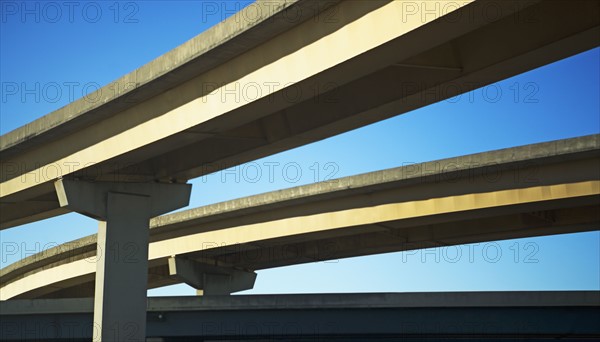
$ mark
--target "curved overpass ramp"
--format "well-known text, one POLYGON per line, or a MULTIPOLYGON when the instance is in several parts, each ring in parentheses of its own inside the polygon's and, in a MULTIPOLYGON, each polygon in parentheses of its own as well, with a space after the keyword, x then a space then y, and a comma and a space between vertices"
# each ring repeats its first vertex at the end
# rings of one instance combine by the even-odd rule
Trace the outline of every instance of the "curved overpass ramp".
MULTIPOLYGON (((600 135, 592 135, 417 164, 262 194, 184 211, 155 218, 151 220, 148 289, 190 280, 183 275, 170 271, 169 261, 174 255, 179 260, 239 272, 247 272, 274 267, 355 256, 485 241, 596 230, 600 227, 600 135)), ((0 299, 25 298, 88 297, 94 294, 96 236, 92 235, 36 254, 0 270, 0 299)))
POLYGON ((68 212, 59 203, 53 184, 60 176, 88 181, 183 183, 190 179, 316 141, 425 106, 568 57, 600 45, 600 2, 584 0, 561 1, 547 0, 517 1, 511 0, 441 1, 348 0, 344 1, 279 0, 260 1, 188 42, 94 93, 31 123, 2 136, 0 140, 0 230, 68 212))

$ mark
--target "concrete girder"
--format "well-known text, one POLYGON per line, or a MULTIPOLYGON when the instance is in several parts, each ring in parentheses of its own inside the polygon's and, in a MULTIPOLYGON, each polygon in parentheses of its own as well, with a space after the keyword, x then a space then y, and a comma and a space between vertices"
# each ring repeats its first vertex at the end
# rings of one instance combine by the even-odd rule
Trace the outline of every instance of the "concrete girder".
MULTIPOLYGON (((104 98, 95 109, 79 101, 0 138, 1 165, 0 170, 0 230, 65 213, 54 196, 53 182, 58 177, 67 175, 93 181, 184 181, 335 135, 443 100, 596 47, 600 44, 599 2, 571 1, 567 7, 560 1, 512 1, 492 2, 501 15, 492 19, 485 15, 489 1, 462 2, 464 6, 429 14, 423 18, 418 15, 402 19, 404 1, 343 1, 331 3, 336 21, 298 20, 297 25, 275 28, 277 14, 260 25, 230 20, 124 78, 124 84, 133 78, 140 85, 134 92, 153 92, 137 99, 126 108, 117 98, 104 98), (250 84, 262 85, 259 97, 242 101, 223 101, 223 93, 250 84), (298 98, 290 102, 289 95, 298 93, 298 98), (247 33, 236 37, 241 28, 247 33), (272 82, 281 86, 264 87, 272 82), (47 173, 49 164, 55 172, 47 173), (227 57, 217 52, 227 51, 227 57)), ((298 7, 330 3, 300 0, 298 7)))
MULTIPOLYGON (((215 204, 151 219, 149 258, 148 289, 180 283, 181 279, 169 275, 168 258, 175 254, 205 263, 245 270, 257 270, 322 260, 486 241, 599 230, 600 191, 598 186, 599 162, 599 135, 592 135, 422 163, 283 190, 215 204), (401 209, 411 204, 422 209, 433 205, 434 211, 422 215, 401 209), (329 220, 340 215, 350 220, 341 226, 328 224, 329 220), (381 216, 380 209, 392 215, 381 216), (282 226, 300 228, 280 230, 282 226)), ((94 294, 96 234, 30 256, 0 270, 0 299, 87 297, 94 294)))

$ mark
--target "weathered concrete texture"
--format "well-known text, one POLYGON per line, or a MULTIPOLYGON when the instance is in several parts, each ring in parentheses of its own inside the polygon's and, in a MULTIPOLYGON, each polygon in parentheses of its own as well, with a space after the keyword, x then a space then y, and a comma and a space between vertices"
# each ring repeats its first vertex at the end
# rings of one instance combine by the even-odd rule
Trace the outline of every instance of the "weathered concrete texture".
POLYGON ((303 22, 315 14, 333 5, 340 0, 317 1, 295 0, 259 0, 253 4, 158 58, 101 88, 88 96, 97 100, 91 101, 81 98, 32 122, 3 135, 0 140, 0 152, 3 158, 7 158, 26 149, 32 145, 38 145, 57 138, 62 134, 68 133, 118 113, 132 106, 184 82, 208 70, 216 65, 232 58, 256 46, 275 35, 303 22), (292 21, 286 17, 285 10, 300 14, 292 21), (114 89, 123 90, 119 93, 115 93, 114 89))
POLYGON ((169 274, 176 277, 190 286, 196 289, 203 295, 227 295, 236 292, 253 289, 257 274, 254 272, 243 271, 232 268, 222 267, 196 261, 176 256, 168 258, 169 274))
MULTIPOLYGON (((598 229, 600 200, 595 189, 600 167, 599 135, 588 136, 506 149, 412 165, 283 190, 215 204, 159 217, 151 221, 150 238, 151 246, 173 240, 174 245, 164 246, 166 258, 180 253, 190 253, 187 257, 202 262, 246 271, 327 259, 465 243, 598 229), (442 206, 430 216, 405 219, 395 216, 379 216, 376 211, 387 206, 403 205, 401 213, 411 212, 410 203, 419 204, 419 208, 430 206, 438 198, 448 198, 458 195, 461 199, 439 202, 442 206), (441 215, 442 209, 466 203, 479 204, 478 200, 493 201, 506 197, 509 192, 515 192, 513 205, 483 208, 441 215), (282 245, 305 251, 290 259, 287 255, 265 256, 251 260, 238 259, 247 250, 277 250, 282 245), (222 236, 239 229, 240 237, 256 234, 257 239, 236 245, 234 249, 205 247, 205 241, 240 242, 238 238, 222 236), (315 227, 329 220, 328 214, 346 220, 373 216, 375 221, 346 222, 342 229, 320 231, 315 227), (544 193, 569 194, 571 188, 586 195, 540 202, 531 194, 544 193), (303 219, 307 218, 304 234, 291 229, 303 219), (196 256, 191 249, 182 252, 182 245, 197 240, 190 247, 197 251, 196 256), (324 254, 319 254, 319 249, 328 246, 337 248, 324 254), (259 236, 262 230, 280 235, 259 236), (516 203, 530 197, 533 203, 516 203), (201 234, 213 234, 205 238, 201 234)), ((0 285, 6 286, 42 271, 88 258, 93 262, 96 236, 89 236, 24 259, 0 270, 0 285)), ((166 259, 160 258, 150 262, 152 278, 148 280, 150 288, 183 281, 169 276, 166 259)), ((82 295, 71 286, 93 283, 93 272, 74 280, 74 284, 63 284, 65 292, 56 296, 82 295)))
POLYGON ((205 217, 216 218, 227 217, 232 213, 236 215, 245 214, 254 210, 263 210, 263 206, 277 208, 303 201, 315 201, 335 198, 339 196, 347 196, 353 192, 374 192, 397 186, 399 182, 403 185, 441 181, 463 176, 469 173, 480 174, 487 171, 491 173, 517 169, 526 165, 542 165, 553 161, 583 158, 591 155, 600 156, 600 134, 540 143, 486 152, 405 166, 320 182, 214 204, 158 217, 153 220, 151 227, 162 227, 205 217))
MULTIPOLYGON (((509 0, 495 3, 500 15, 492 19, 485 15, 487 1, 465 1, 463 6, 449 13, 438 6, 435 15, 400 17, 405 3, 400 1, 336 1, 331 8, 333 17, 319 16, 295 25, 288 24, 283 31, 268 31, 270 39, 232 58, 222 58, 210 69, 183 83, 164 89, 162 78, 149 83, 163 91, 112 116, 92 115, 103 120, 61 133, 61 127, 69 127, 69 122, 50 130, 60 139, 18 144, 4 152, 0 208, 7 213, 0 218, 0 230, 65 213, 58 205, 50 184, 60 175, 92 181, 183 183, 190 179, 316 141, 425 106, 573 55, 599 45, 600 20, 597 15, 600 3, 588 1, 571 1, 568 7, 556 1, 525 2, 509 0), (259 86, 260 95, 245 96, 242 87, 259 86), (264 87, 268 83, 281 85, 276 88, 264 87), (75 171, 70 168, 73 162, 81 167, 75 171), (51 174, 46 172, 50 164, 56 172, 51 174), (299 94, 290 100, 289 93, 299 94), (537 20, 519 20, 533 17, 537 20)), ((289 9, 303 5, 332 3, 316 1, 300 1, 290 5, 289 9)), ((315 11, 303 10, 310 17, 315 11)), ((90 115, 80 115, 82 121, 90 115)))
MULTIPOLYGON (((422 163, 378 171, 280 190, 199 207, 153 218, 150 222, 151 236, 178 229, 191 223, 197 224, 290 206, 299 202, 315 202, 347 196, 352 193, 368 193, 409 184, 444 181, 468 172, 479 174, 487 168, 495 172, 504 170, 517 169, 521 165, 534 165, 539 166, 557 160, 566 160, 577 159, 591 155, 600 156, 600 134, 592 135, 510 148, 422 163), (439 177, 447 174, 447 178, 439 177)), ((15 271, 22 275, 33 269, 43 269, 41 263, 50 265, 59 260, 71 260, 74 255, 89 257, 95 250, 96 235, 94 234, 43 251, 0 269, 0 283, 5 283, 16 276, 15 271)))
POLYGON ((95 275, 95 285, 94 324, 99 329, 94 341, 141 341, 145 339, 146 310, 146 295, 148 271, 148 250, 149 222, 150 218, 188 205, 192 186, 188 184, 126 183, 91 183, 83 181, 60 179, 55 184, 60 204, 74 211, 100 220, 97 237, 97 250, 98 260, 95 275), (126 336, 118 335, 132 326, 137 327, 126 336))

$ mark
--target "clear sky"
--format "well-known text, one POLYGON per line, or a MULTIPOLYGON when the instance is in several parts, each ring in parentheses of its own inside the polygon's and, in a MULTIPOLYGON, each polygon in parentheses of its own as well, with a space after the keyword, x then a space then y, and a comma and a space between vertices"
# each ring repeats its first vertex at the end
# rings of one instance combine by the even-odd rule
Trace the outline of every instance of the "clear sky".
MULTIPOLYGON (((600 133, 600 48, 584 53, 448 100, 325 140, 255 161, 263 172, 258 181, 242 167, 195 180, 190 208, 221 201, 314 182, 329 176, 340 177, 420 162, 514 146, 600 133), (265 162, 298 163, 303 174, 298 177, 275 172, 272 180, 267 177, 265 162)), ((156 58, 195 36, 246 5, 249 1, 36 2, 2 1, 0 11, 0 79, 2 87, 0 130, 3 134, 59 108, 156 58)), ((594 232, 522 239, 337 260, 259 271, 255 288, 247 293, 377 292, 386 291, 573 290, 600 289, 600 232, 594 232)), ((96 232, 97 222, 77 214, 69 214, 0 232, 2 267, 33 253, 96 232)), ((151 295, 190 295, 195 292, 185 284, 149 291, 151 295)))

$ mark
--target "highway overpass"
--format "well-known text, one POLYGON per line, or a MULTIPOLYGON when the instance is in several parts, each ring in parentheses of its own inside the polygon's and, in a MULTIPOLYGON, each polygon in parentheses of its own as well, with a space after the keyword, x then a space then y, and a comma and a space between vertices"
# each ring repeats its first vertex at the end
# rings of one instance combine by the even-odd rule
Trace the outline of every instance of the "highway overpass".
MULTIPOLYGON (((89 295, 95 273, 95 321, 102 326, 98 339, 107 340, 112 327, 134 321, 140 328, 132 340, 144 339, 147 278, 149 268, 157 286, 182 280, 212 292, 216 283, 236 278, 231 290, 250 286, 254 275, 250 270, 308 261, 299 257, 295 262, 275 257, 237 263, 240 252, 215 248, 197 251, 199 241, 227 241, 255 251, 278 245, 308 246, 316 238, 341 244, 334 248, 334 257, 373 253, 414 248, 432 243, 452 244, 485 239, 516 237, 595 229, 598 189, 597 164, 590 151, 542 167, 544 182, 527 187, 508 181, 490 181, 482 174, 475 185, 465 182, 462 193, 448 181, 419 192, 434 196, 384 202, 392 194, 373 186, 373 193, 363 194, 368 200, 343 207, 343 200, 330 202, 339 209, 294 217, 280 210, 278 220, 244 223, 235 217, 222 229, 177 236, 149 236, 149 219, 188 205, 191 188, 187 180, 319 140, 428 105, 600 46, 600 4, 596 1, 493 1, 489 0, 420 2, 381 0, 314 1, 308 0, 260 1, 181 46, 90 95, 0 137, 0 230, 73 211, 99 219, 98 240, 76 250, 98 249, 96 268, 76 252, 72 263, 56 255, 57 263, 39 269, 33 261, 3 275, 2 298, 89 295), (487 222, 493 231, 482 234, 480 226, 487 222), (121 257, 130 251, 136 256, 131 261, 121 257), (384 201, 379 205, 368 205, 373 198, 384 201), (464 229, 449 229, 455 221, 464 229), (406 247, 412 240, 424 243, 406 247)), ((154 225, 184 230, 186 219, 178 215, 178 223, 154 225)), ((299 209, 308 197, 298 200, 299 209)))
MULTIPOLYGON (((524 146, 417 164, 292 188, 205 206, 159 217, 151 220, 148 275, 148 289, 183 282, 194 283, 189 274, 179 274, 169 267, 169 258, 175 256, 196 265, 200 273, 213 274, 215 270, 205 268, 217 265, 224 272, 250 273, 257 270, 295 264, 363 255, 496 240, 596 230, 600 227, 600 135, 582 137, 524 146)), ((93 296, 96 265, 96 236, 92 235, 42 252, 19 261, 0 270, 0 299, 78 297, 93 296)), ((228 292, 247 289, 243 287, 228 292)))
POLYGON ((189 179, 319 140, 421 107, 565 58, 600 45, 600 4, 596 1, 499 1, 454 1, 422 2, 375 0, 338 1, 283 0, 259 2, 146 65, 82 99, 2 136, 0 140, 0 210, 0 228, 7 228, 68 212, 68 208, 61 207, 53 184, 60 177, 87 181, 184 183, 189 179))
MULTIPOLYGON (((148 299, 147 331, 148 341, 292 341, 296 342, 315 341, 443 341, 464 342, 477 340, 492 341, 592 341, 600 339, 600 294, 595 291, 549 292, 387 293, 275 295, 196 297, 154 297, 148 299)), ((78 299, 16 300, 3 303, 0 307, 0 339, 4 341, 88 341, 97 333, 92 324, 93 299, 78 299)), ((123 340, 136 327, 132 326, 120 336, 123 340)))

